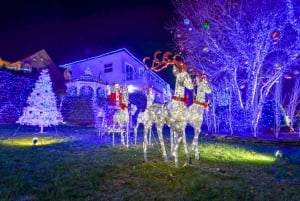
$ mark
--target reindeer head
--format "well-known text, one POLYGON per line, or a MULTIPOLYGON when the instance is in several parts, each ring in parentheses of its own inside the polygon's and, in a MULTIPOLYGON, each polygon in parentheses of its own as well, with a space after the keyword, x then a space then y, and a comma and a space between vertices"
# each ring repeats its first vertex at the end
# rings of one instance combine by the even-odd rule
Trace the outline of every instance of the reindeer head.
POLYGON ((172 65, 175 65, 179 71, 180 72, 187 71, 187 67, 185 63, 184 62, 180 60, 180 55, 178 54, 174 54, 174 55, 170 52, 165 52, 161 60, 158 57, 158 55, 162 53, 162 52, 158 50, 154 54, 154 56, 151 67, 148 67, 148 65, 146 63, 147 60, 150 60, 150 57, 145 57, 143 60, 146 70, 151 70, 155 72, 158 72, 172 65))
POLYGON ((177 82, 187 88, 192 89, 193 87, 191 79, 188 73, 187 72, 187 66, 182 60, 179 54, 174 54, 170 52, 165 52, 160 60, 157 56, 162 53, 162 52, 158 50, 154 54, 154 58, 153 58, 151 67, 148 67, 147 62, 151 58, 146 56, 143 60, 144 65, 146 70, 151 70, 155 72, 158 72, 164 69, 172 66, 173 68, 172 70, 173 74, 176 78, 177 82))

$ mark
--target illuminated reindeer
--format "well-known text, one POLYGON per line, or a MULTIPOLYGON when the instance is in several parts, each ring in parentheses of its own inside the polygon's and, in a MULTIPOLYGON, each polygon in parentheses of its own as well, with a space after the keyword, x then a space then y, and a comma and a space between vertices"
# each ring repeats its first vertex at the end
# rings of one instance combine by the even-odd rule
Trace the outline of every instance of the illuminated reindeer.
MULTIPOLYGON (((194 138, 192 144, 191 150, 196 152, 195 153, 195 160, 199 160, 198 138, 201 131, 201 127, 203 120, 203 116, 204 108, 205 110, 208 106, 208 102, 205 102, 205 94, 210 93, 211 93, 211 89, 209 84, 206 79, 205 75, 198 73, 196 75, 195 82, 196 88, 197 86, 196 96, 194 97, 193 104, 187 108, 184 115, 186 118, 186 122, 190 124, 194 129, 194 138)), ((184 141, 185 139, 185 134, 184 136, 184 141)))
MULTIPOLYGON (((134 126, 135 141, 135 145, 137 141, 137 131, 138 127, 141 123, 144 124, 144 131, 148 132, 148 130, 150 131, 149 134, 149 142, 151 139, 151 130, 152 122, 150 120, 150 112, 149 114, 150 106, 153 104, 155 96, 154 95, 152 88, 149 88, 148 91, 147 96, 146 94, 147 102, 146 107, 144 112, 140 112, 137 117, 137 123, 135 127, 134 126)), ((147 137, 147 134, 146 135, 147 137)))
MULTIPOLYGON (((178 151, 179 145, 183 137, 184 133, 184 129, 186 125, 186 121, 184 116, 184 112, 186 109, 186 99, 184 95, 184 88, 193 89, 193 84, 191 79, 187 71, 187 66, 183 61, 179 60, 180 56, 176 53, 173 57, 171 52, 164 53, 161 62, 157 57, 162 51, 156 51, 152 63, 151 67, 146 66, 146 61, 150 59, 149 57, 145 57, 143 61, 147 70, 151 70, 155 72, 158 72, 164 69, 173 66, 172 72, 176 78, 175 89, 174 95, 169 103, 165 104, 155 104, 151 105, 149 110, 151 126, 154 122, 157 128, 158 136, 160 141, 163 154, 165 161, 168 161, 167 155, 165 149, 163 138, 162 131, 164 124, 166 124, 175 132, 174 141, 174 147, 172 153, 174 157, 175 162, 175 166, 178 167, 178 151)), ((144 129, 144 159, 147 160, 147 135, 144 129)), ((171 142, 173 141, 172 132, 171 133, 171 142)))

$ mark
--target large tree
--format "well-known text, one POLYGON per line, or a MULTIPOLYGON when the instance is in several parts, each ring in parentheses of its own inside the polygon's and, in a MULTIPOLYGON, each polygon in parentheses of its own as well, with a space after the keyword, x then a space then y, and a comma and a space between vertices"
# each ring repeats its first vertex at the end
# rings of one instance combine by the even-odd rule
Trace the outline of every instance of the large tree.
POLYGON ((184 57, 187 63, 199 70, 204 71, 211 80, 216 88, 225 87, 222 83, 228 83, 227 89, 231 91, 231 97, 229 97, 232 101, 236 115, 233 116, 233 121, 237 123, 241 119, 251 128, 255 137, 257 134, 257 129, 263 106, 270 93, 273 89, 276 82, 283 76, 289 75, 298 76, 294 68, 299 68, 295 63, 300 53, 300 23, 299 0, 278 0, 274 1, 266 0, 253 0, 249 1, 241 0, 174 0, 173 3, 177 12, 173 22, 168 27, 174 34, 174 41, 184 57), (241 118, 241 114, 245 117, 241 118))

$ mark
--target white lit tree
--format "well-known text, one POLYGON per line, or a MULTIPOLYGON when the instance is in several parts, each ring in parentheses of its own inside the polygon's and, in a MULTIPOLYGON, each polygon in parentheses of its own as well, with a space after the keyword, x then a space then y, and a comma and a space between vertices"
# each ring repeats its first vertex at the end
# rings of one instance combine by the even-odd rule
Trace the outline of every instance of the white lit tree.
POLYGON ((174 41, 181 54, 184 58, 186 63, 201 71, 205 71, 215 87, 225 87, 218 83, 224 79, 229 81, 230 85, 232 104, 235 108, 231 111, 236 113, 233 117, 233 121, 236 127, 244 127, 252 130, 254 136, 257 136, 258 124, 262 114, 262 109, 264 104, 274 90, 275 83, 282 77, 287 77, 296 75, 300 70, 293 71, 292 67, 300 56, 300 22, 299 1, 295 0, 278 0, 274 1, 262 0, 253 0, 249 1, 239 0, 173 0, 176 12, 175 20, 167 27, 174 35, 174 41))
POLYGON ((47 69, 42 70, 39 78, 35 84, 35 86, 27 101, 28 106, 23 109, 23 113, 17 122, 22 125, 31 125, 40 127, 40 133, 43 133, 43 128, 53 125, 57 125, 62 123, 62 117, 61 113, 57 109, 56 102, 56 98, 52 88, 52 84, 48 70, 47 69))

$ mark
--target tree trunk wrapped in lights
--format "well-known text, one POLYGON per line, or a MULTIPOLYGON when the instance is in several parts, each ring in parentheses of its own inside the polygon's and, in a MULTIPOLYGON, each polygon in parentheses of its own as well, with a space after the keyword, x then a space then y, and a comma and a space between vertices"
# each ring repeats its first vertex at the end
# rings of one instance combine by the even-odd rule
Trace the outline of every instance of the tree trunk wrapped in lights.
POLYGON ((299 58, 300 50, 300 16, 294 1, 288 0, 269 1, 263 0, 246 1, 238 0, 229 1, 219 0, 203 0, 199 1, 191 0, 174 0, 173 3, 178 14, 175 19, 168 27, 173 35, 177 48, 181 50, 181 54, 189 65, 195 66, 199 70, 204 70, 215 86, 220 86, 218 77, 228 80, 231 86, 232 99, 232 111, 238 111, 244 117, 232 115, 236 127, 242 123, 239 119, 244 121, 245 127, 251 128, 254 136, 257 136, 258 125, 264 103, 274 85, 281 76, 288 74, 292 74, 293 67, 299 58))

